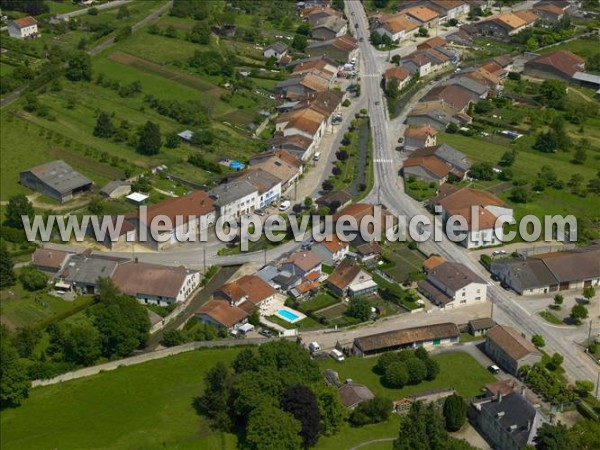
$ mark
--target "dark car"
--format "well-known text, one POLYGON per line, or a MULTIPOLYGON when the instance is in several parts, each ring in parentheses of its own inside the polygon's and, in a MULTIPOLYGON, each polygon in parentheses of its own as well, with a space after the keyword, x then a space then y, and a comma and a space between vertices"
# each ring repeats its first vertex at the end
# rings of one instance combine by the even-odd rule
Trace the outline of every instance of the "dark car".
POLYGON ((258 333, 263 336, 269 338, 273 336, 273 332, 269 329, 261 329, 258 333))
POLYGON ((500 286, 507 291, 510 291, 511 289, 509 285, 505 282, 501 282, 500 286))

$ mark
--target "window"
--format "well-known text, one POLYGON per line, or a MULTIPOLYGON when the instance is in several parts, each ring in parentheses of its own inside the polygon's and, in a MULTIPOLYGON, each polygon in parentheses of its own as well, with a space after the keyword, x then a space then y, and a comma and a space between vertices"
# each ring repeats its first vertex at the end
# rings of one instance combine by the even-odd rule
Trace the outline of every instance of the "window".
POLYGON ((481 297, 479 296, 475 298, 476 301, 480 301, 481 299, 481 297))
POLYGON ((467 302, 467 300, 460 300, 460 304, 466 304, 467 302))
POLYGON ((476 289, 478 290, 475 292, 479 294, 480 293, 480 289, 476 289))
POLYGON ((462 294, 463 298, 464 297, 466 296, 466 292, 463 291, 462 294))

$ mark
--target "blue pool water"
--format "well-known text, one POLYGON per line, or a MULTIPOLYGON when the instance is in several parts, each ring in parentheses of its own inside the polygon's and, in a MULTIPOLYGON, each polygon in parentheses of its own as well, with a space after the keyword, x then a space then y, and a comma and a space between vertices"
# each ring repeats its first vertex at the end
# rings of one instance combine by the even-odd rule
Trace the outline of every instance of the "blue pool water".
POLYGON ((278 315, 291 322, 295 321, 299 319, 299 316, 287 310, 281 309, 277 311, 278 315))

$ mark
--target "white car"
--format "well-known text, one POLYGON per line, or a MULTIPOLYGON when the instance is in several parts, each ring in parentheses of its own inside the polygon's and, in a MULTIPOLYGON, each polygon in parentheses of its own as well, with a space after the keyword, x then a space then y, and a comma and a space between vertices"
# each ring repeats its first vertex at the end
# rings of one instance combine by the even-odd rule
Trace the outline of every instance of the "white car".
POLYGON ((280 203, 279 208, 280 211, 284 211, 288 209, 291 205, 291 202, 288 200, 286 200, 280 203))

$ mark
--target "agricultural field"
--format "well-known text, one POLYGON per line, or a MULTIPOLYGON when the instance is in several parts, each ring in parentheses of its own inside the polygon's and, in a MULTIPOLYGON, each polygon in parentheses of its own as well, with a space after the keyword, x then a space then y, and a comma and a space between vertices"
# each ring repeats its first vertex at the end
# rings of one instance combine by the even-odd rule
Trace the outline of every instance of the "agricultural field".
POLYGON ((599 53, 597 37, 591 37, 585 38, 577 39, 539 50, 539 53, 543 54, 559 50, 567 50, 576 54, 585 59, 599 53))
MULTIPOLYGON (((1 200, 6 202, 12 195, 33 193, 17 184, 19 172, 41 163, 61 158, 94 181, 98 189, 108 181, 143 173, 158 165, 167 165, 169 173, 195 183, 210 185, 219 181, 222 174, 208 172, 187 162, 190 156, 199 153, 206 162, 215 163, 222 159, 245 161, 254 154, 266 149, 265 140, 253 138, 252 130, 265 119, 263 112, 272 110, 275 101, 271 91, 284 74, 257 70, 265 64, 261 48, 287 29, 293 30, 299 22, 294 8, 282 5, 267 13, 262 4, 248 14, 228 12, 230 21, 239 21, 240 33, 237 37, 211 35, 207 45, 190 42, 188 32, 198 22, 188 17, 175 17, 165 13, 157 22, 138 29, 131 36, 119 37, 118 42, 92 57, 92 82, 71 82, 64 78, 37 91, 36 97, 45 114, 24 111, 27 99, 22 99, 3 109, 1 119, 3 127, 1 163, 2 167, 1 200), (158 155, 147 157, 135 151, 136 131, 148 121, 156 122, 163 136, 163 147, 158 155), (201 128, 211 130, 210 142, 196 147, 183 143, 175 148, 164 147, 164 136, 188 129, 195 131, 201 128), (193 68, 190 59, 203 55, 231 63, 232 74, 223 74, 204 71, 205 63, 193 68), (111 139, 97 137, 93 134, 99 112, 108 113, 120 137, 111 139), (257 20, 264 24, 265 36, 258 37, 262 44, 249 42, 243 23, 257 20), (237 83, 236 71, 243 68, 251 75, 237 83), (177 37, 166 37, 168 27, 176 28, 177 37), (123 91, 134 85, 138 86, 133 94, 123 91), (181 118, 180 109, 187 109, 187 118, 181 118)), ((165 1, 152 0, 129 5, 125 16, 119 8, 80 16, 77 20, 88 29, 47 30, 40 39, 23 42, 11 41, 9 51, 3 56, 0 74, 9 78, 15 71, 16 65, 3 59, 12 55, 28 59, 34 68, 44 44, 64 42, 64 50, 89 49, 100 32, 96 27, 105 23, 117 31, 139 21, 165 1)), ((225 2, 213 2, 218 7, 225 7, 225 2)))

